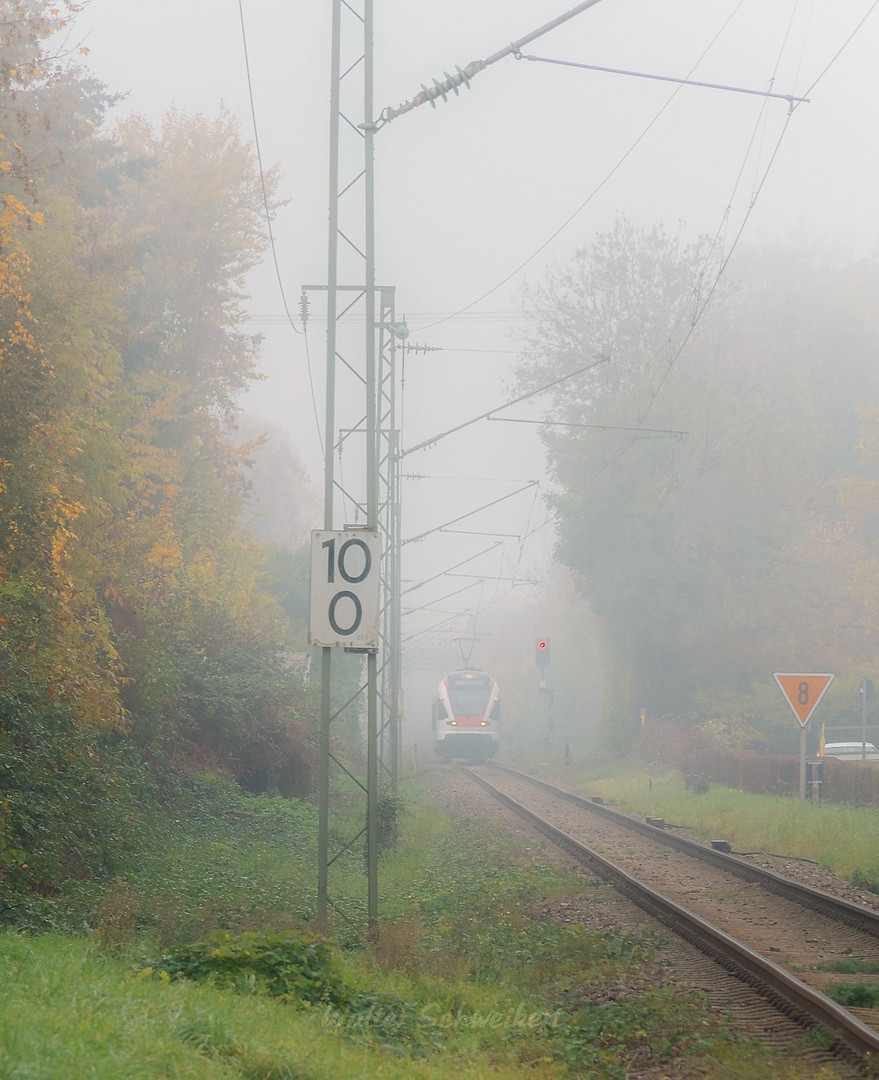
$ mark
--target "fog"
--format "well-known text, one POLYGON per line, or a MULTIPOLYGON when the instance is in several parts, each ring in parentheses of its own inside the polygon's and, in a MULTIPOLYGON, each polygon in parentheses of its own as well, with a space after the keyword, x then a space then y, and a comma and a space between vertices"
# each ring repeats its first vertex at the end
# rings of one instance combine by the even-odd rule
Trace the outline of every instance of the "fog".
MULTIPOLYGON (((395 119, 376 136, 377 280, 396 287, 396 309, 410 327, 409 343, 431 347, 406 358, 401 424, 403 448, 412 447, 515 397, 514 373, 527 329, 520 308, 524 284, 534 284, 622 215, 640 229, 659 223, 686 238, 718 234, 735 271, 736 243, 758 245, 796 236, 855 255, 875 249, 879 159, 872 71, 879 46, 879 19, 868 0, 805 3, 776 0, 666 0, 648 5, 631 0, 604 0, 525 50, 542 57, 810 98, 794 108, 785 100, 508 58, 475 76, 469 90, 395 119)), ((264 335, 262 359, 266 380, 254 388, 242 406, 286 431, 315 487, 322 483, 324 322, 315 299, 307 337, 299 332, 299 289, 326 281, 330 26, 327 0, 300 0, 279 10, 248 0, 92 0, 75 28, 90 50, 87 64, 111 89, 130 94, 117 111, 139 111, 156 121, 170 108, 213 115, 223 101, 250 135, 255 115, 263 163, 282 167, 281 207, 273 227, 279 275, 270 257, 251 281, 250 330, 264 335), (245 64, 242 14, 250 69, 250 92, 245 64), (281 286, 295 325, 285 315, 281 286)), ((506 421, 537 419, 546 407, 538 398, 406 456, 402 536, 416 536, 536 480, 526 491, 449 528, 510 534, 495 537, 443 532, 404 547, 405 608, 419 608, 404 621, 409 674, 430 681, 455 654, 455 639, 486 634, 464 657, 485 665, 503 653, 491 611, 501 610, 508 634, 514 621, 517 653, 548 626, 546 581, 553 560, 554 532, 547 508, 544 457, 536 425, 506 421), (468 578, 444 576, 441 571, 491 547, 456 572, 475 575, 472 587, 468 578)), ((490 55, 573 6, 564 0, 378 1, 376 7, 375 109, 399 104, 459 65, 490 55)), ((359 403, 344 400, 339 428, 356 423, 359 403)), ((357 471, 355 438, 347 440, 343 468, 357 471)), ((345 346, 356 356, 359 326, 350 326, 345 346)))

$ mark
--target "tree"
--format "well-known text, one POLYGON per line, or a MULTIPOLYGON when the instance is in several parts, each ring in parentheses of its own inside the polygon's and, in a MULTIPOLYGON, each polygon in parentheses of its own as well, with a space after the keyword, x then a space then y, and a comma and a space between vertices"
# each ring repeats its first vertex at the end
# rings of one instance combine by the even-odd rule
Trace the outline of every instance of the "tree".
MULTIPOLYGON (((94 211, 97 222, 92 257, 100 273, 113 273, 120 284, 116 300, 124 314, 116 341, 122 364, 117 424, 126 453, 118 484, 92 520, 97 529, 89 544, 101 543, 105 554, 95 586, 113 623, 126 675, 122 699, 133 720, 133 735, 158 760, 176 754, 251 776, 274 769, 254 759, 258 745, 268 750, 295 732, 302 760, 308 759, 302 714, 286 665, 291 636, 264 569, 265 554, 244 525, 246 481, 242 466, 254 448, 228 440, 235 398, 253 377, 258 339, 241 334, 243 276, 259 257, 265 244, 262 190, 252 149, 241 141, 235 122, 226 114, 214 121, 173 112, 157 134, 141 119, 128 120, 118 131, 119 158, 113 163, 123 177, 112 201, 94 211)), ((263 178, 270 194, 275 178, 263 178)))
POLYGON ((839 480, 853 465, 851 422, 856 393, 878 388, 870 358, 877 342, 866 311, 855 312, 846 298, 848 270, 824 255, 788 249, 754 253, 740 265, 739 281, 722 283, 706 313, 699 305, 712 280, 712 251, 704 241, 685 249, 659 229, 640 234, 623 220, 525 297, 536 325, 530 347, 536 357, 523 367, 522 387, 538 386, 602 353, 610 359, 576 380, 559 384, 546 420, 584 426, 547 427, 545 438, 557 493, 551 498, 559 517, 559 555, 575 571, 601 622, 609 684, 617 695, 606 701, 606 738, 615 724, 634 729, 642 705, 655 715, 685 712, 702 690, 724 686, 738 692, 787 663, 827 663, 829 638, 833 655, 851 660, 864 650, 854 630, 858 621, 845 584, 858 544, 836 501, 839 480))
POLYGON ((256 375, 255 360, 260 338, 243 334, 238 328, 245 318, 244 276, 259 261, 267 242, 264 217, 263 182, 270 198, 277 182, 277 170, 269 170, 260 182, 253 147, 242 141, 236 120, 224 111, 214 120, 170 111, 156 133, 144 118, 132 117, 119 126, 117 136, 128 175, 120 186, 115 219, 105 226, 106 258, 124 273, 123 292, 128 317, 126 338, 119 345, 133 386, 159 405, 163 399, 183 412, 206 409, 214 416, 235 412, 235 400, 256 375))
POLYGON ((110 434, 113 395, 120 371, 119 358, 108 341, 117 313, 109 298, 109 282, 82 273, 76 237, 77 212, 68 199, 47 204, 47 223, 28 237, 28 290, 32 292, 33 344, 23 340, 7 352, 0 374, 0 457, 4 462, 4 487, 0 510, 0 607, 6 663, 6 687, 40 687, 58 702, 71 708, 83 724, 118 722, 118 656, 112 643, 107 620, 84 567, 95 557, 82 550, 76 530, 95 500, 94 477, 119 465, 121 457, 110 434))
POLYGON ((105 119, 114 99, 98 82, 46 43, 78 5, 34 0, 0 1, 0 919, 14 914, 22 892, 54 890, 63 874, 109 874, 116 854, 129 842, 140 786, 180 767, 219 768, 250 788, 303 796, 311 788, 314 702, 290 663, 297 639, 298 571, 280 586, 270 550, 253 536, 245 519, 246 461, 255 448, 231 439, 236 399, 255 374, 259 339, 242 333, 244 274, 258 261, 266 242, 264 193, 271 200, 276 174, 260 176, 254 154, 227 113, 213 120, 170 113, 158 133, 137 117, 109 132, 105 119))
POLYGON ((295 550, 301 546, 320 517, 318 498, 299 457, 282 427, 245 412, 236 418, 234 429, 229 432, 230 441, 242 443, 248 448, 245 461, 246 499, 246 521, 255 534, 262 542, 295 550))
POLYGON ((164 753, 189 754, 229 769, 271 772, 264 759, 246 761, 245 747, 298 746, 307 767, 306 710, 286 668, 292 634, 264 566, 266 553, 244 525, 244 461, 249 451, 227 438, 236 397, 255 375, 258 338, 241 333, 244 277, 266 245, 264 191, 271 197, 276 174, 258 175, 256 157, 227 113, 213 120, 171 112, 158 132, 136 117, 108 133, 104 119, 113 99, 99 83, 43 46, 60 17, 39 0, 3 5, 0 93, 8 123, 0 174, 8 189, 0 209, 0 302, 5 328, 0 341, 0 689, 22 700, 52 702, 80 726, 129 725, 131 737, 158 761, 164 753))

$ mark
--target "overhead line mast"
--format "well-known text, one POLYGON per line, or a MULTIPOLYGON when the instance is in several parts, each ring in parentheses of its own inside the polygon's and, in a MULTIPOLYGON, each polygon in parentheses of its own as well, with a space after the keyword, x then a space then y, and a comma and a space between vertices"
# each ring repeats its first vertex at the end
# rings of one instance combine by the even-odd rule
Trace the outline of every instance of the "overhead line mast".
MULTIPOLYGON (((400 450, 394 410, 394 338, 409 332, 395 320, 391 290, 376 286, 375 241, 374 134, 395 116, 469 83, 470 76, 508 55, 519 54, 520 48, 601 1, 585 0, 576 7, 482 61, 477 61, 430 89, 423 87, 416 100, 396 110, 385 110, 379 123, 373 122, 374 0, 363 0, 361 14, 352 0, 332 0, 332 37, 330 119, 329 208, 325 430, 324 532, 333 532, 336 480, 334 472, 336 381, 338 360, 359 378, 365 391, 366 479, 365 499, 353 501, 366 510, 366 531, 378 533, 383 525, 391 557, 382 564, 381 585, 384 595, 384 668, 388 669, 383 688, 385 728, 379 729, 377 649, 366 650, 367 758, 365 791, 367 806, 365 832, 367 853, 367 913, 372 926, 378 913, 377 837, 380 736, 384 737, 392 782, 396 777, 399 730, 398 692, 400 677, 400 518, 399 465, 406 452, 400 450), (339 320, 363 299, 366 334, 362 376, 339 352, 338 336, 339 320), (340 143, 342 131, 360 137, 358 170, 349 184, 340 185, 340 143), (361 234, 340 228, 341 199, 362 181, 361 234), (342 107, 342 87, 355 72, 362 72, 362 123, 356 124, 342 107), (340 281, 340 238, 363 272, 362 285, 343 285, 340 281), (342 70, 343 20, 353 16, 357 59, 342 70), (356 297, 340 312, 339 293, 352 290, 356 297), (387 348, 376 344, 379 331, 387 348), (377 317, 376 302, 381 297, 381 310, 377 317)), ((322 643, 322 665, 319 783, 318 917, 326 919, 328 903, 329 825, 331 726, 332 647, 322 643)))
MULTIPOLYGON (((365 396, 366 464, 365 490, 366 531, 378 534, 379 501, 378 388, 376 337, 376 300, 379 290, 376 284, 374 241, 374 131, 367 126, 353 123, 342 106, 342 90, 350 76, 362 70, 362 92, 354 96, 364 118, 372 114, 374 0, 363 0, 362 15, 350 3, 333 0, 330 108, 329 209, 327 313, 324 492, 324 531, 333 532, 336 484, 334 466, 337 359, 341 361, 360 379, 365 396), (339 318, 363 299, 365 306, 366 335, 362 375, 340 355, 337 331, 339 318), (341 132, 343 119, 345 132, 357 139, 355 178, 342 187, 340 183, 341 132), (340 238, 362 274, 363 284, 352 287, 340 283, 340 238), (341 199, 362 181, 363 197, 359 213, 348 211, 353 227, 340 228, 341 199), (343 40, 351 37, 357 58, 355 62, 342 71, 343 40), (339 296, 345 290, 355 295, 343 312, 339 312, 339 296), (353 16, 353 33, 342 33, 349 24, 353 16)), ((366 650, 367 755, 365 784, 356 781, 366 794, 366 825, 359 835, 366 835, 368 921, 373 925, 378 913, 377 863, 378 859, 378 726, 377 655, 375 647, 366 650)), ((318 918, 326 919, 328 902, 329 842, 331 727, 334 716, 331 703, 333 646, 322 647, 320 754, 319 769, 318 918)), ((312 602, 316 591, 312 580, 312 602)))

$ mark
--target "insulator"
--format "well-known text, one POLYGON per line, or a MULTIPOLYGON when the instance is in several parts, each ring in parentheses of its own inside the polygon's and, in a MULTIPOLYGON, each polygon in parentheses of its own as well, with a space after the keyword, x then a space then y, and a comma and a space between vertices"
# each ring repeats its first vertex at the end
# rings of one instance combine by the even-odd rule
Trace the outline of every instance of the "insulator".
POLYGON ((422 344, 403 342, 401 347, 404 354, 412 353, 419 354, 425 354, 434 351, 443 351, 442 347, 431 346, 422 344))
POLYGON ((421 93, 415 97, 414 104, 420 104, 427 101, 435 108, 436 99, 440 97, 446 102, 449 91, 453 91, 457 97, 460 93, 458 88, 462 85, 469 89, 470 81, 464 70, 457 66, 455 74, 444 71, 445 80, 441 82, 434 78, 432 89, 421 83, 421 93))
POLYGON ((304 324, 308 323, 309 311, 309 299, 306 291, 303 290, 300 297, 300 321, 304 324))

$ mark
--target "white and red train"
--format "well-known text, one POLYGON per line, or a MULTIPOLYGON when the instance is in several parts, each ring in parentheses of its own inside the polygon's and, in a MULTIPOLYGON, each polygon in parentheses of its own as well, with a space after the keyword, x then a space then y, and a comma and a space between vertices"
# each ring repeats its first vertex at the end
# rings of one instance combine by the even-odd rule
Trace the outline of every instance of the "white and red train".
POLYGON ((458 758, 473 762, 485 762, 497 753, 499 743, 500 697, 498 683, 486 672, 471 667, 451 672, 444 677, 438 688, 432 711, 432 728, 435 751, 442 759, 449 761, 458 758))

